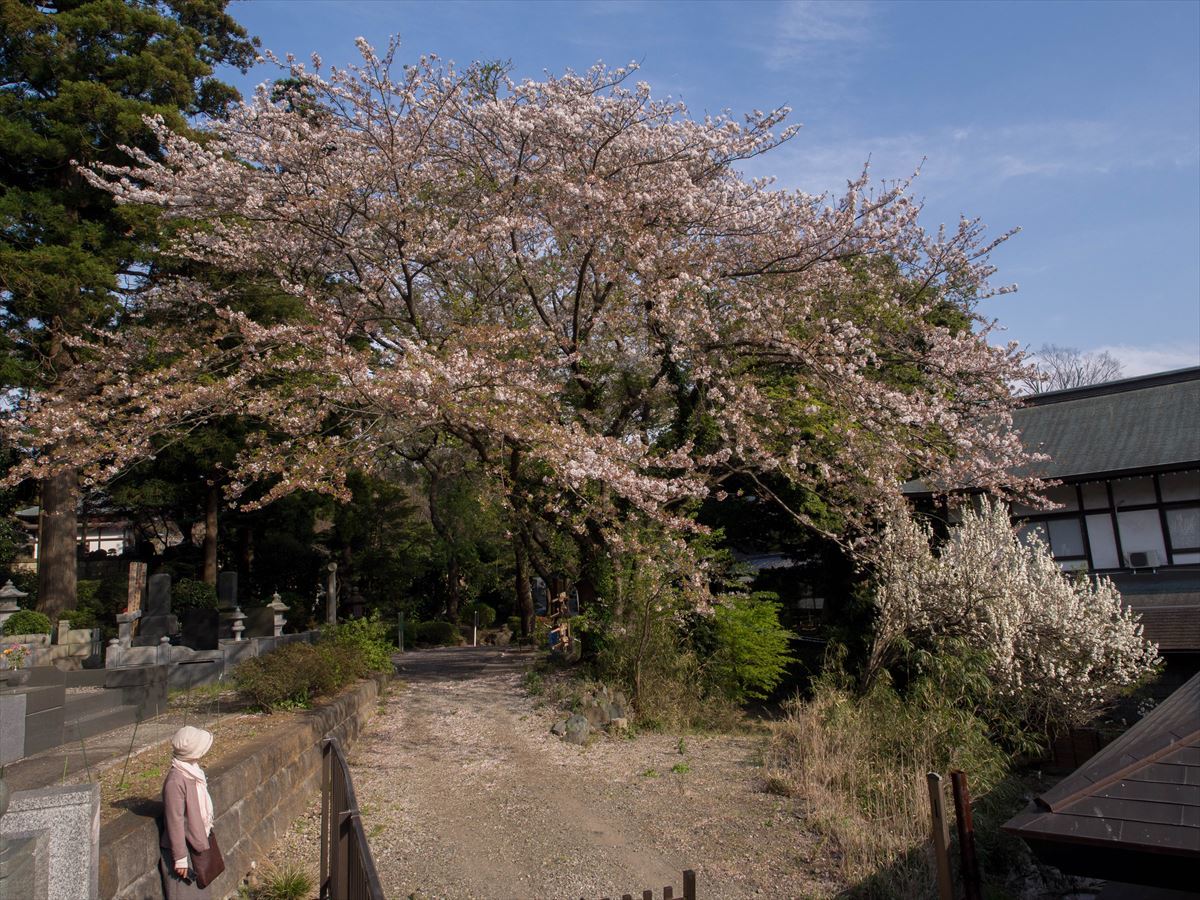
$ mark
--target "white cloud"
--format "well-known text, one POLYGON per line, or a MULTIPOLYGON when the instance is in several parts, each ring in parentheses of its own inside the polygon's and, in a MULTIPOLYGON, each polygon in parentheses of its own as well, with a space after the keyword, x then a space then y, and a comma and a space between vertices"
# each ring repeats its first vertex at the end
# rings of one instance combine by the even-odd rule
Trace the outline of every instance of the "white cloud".
POLYGON ((1107 352, 1122 362, 1124 378, 1167 371, 1200 365, 1200 344, 1169 343, 1149 346, 1119 345, 1110 345, 1094 348, 1094 352, 1107 352))
POLYGON ((824 0, 794 0, 785 5, 775 23, 765 61, 768 68, 776 70, 788 68, 800 63, 810 63, 817 59, 828 61, 830 57, 843 53, 846 47, 863 46, 874 39, 870 5, 864 2, 828 2, 824 0))
POLYGON ((811 192, 837 191, 860 172, 862 164, 870 158, 874 178, 907 177, 918 165, 923 167, 917 191, 924 196, 960 195, 962 184, 992 189, 1012 179, 1096 175, 1140 169, 1193 167, 1200 158, 1200 142, 1174 134, 1131 132, 1112 123, 1087 120, 1067 120, 1019 123, 999 126, 974 126, 951 124, 926 131, 884 135, 823 135, 811 130, 802 131, 788 146, 756 163, 754 174, 776 174, 782 187, 798 187, 811 192))

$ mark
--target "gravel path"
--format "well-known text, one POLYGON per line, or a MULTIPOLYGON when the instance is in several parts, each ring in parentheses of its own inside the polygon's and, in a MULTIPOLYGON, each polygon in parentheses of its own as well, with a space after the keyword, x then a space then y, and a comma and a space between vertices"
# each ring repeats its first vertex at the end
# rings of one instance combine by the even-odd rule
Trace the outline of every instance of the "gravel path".
MULTIPOLYGON (((571 745, 548 733, 559 713, 522 690, 521 679, 531 655, 486 648, 457 648, 406 653, 400 677, 350 754, 353 778, 370 844, 388 898, 475 898, 601 898, 653 888, 658 898, 667 884, 681 895, 683 868, 696 869, 701 898, 829 896, 837 890, 807 862, 818 855, 789 801, 761 792, 756 758, 759 740, 743 736, 684 736, 655 734, 626 738, 602 736, 585 748, 571 745)), ((271 856, 275 864, 315 859, 319 814, 315 802, 271 856)))

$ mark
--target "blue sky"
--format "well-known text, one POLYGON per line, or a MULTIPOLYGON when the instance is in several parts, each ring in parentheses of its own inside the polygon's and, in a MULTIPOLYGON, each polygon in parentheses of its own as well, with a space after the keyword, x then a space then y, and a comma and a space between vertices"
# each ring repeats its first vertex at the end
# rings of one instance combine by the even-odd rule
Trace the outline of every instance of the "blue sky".
MULTIPOLYGON (((1035 349, 1044 343, 1113 352, 1130 375, 1200 364, 1200 2, 935 3, 711 2, 401 2, 393 0, 234 0, 228 10, 277 55, 319 53, 327 65, 352 62, 359 34, 377 46, 399 34, 404 60, 430 51, 462 64, 475 59, 510 59, 518 77, 636 61, 656 93, 684 100, 694 114, 789 105, 803 129, 791 143, 755 162, 751 175, 775 175, 781 185, 815 192, 840 189, 870 157, 873 178, 904 178, 925 160, 915 192, 926 199, 925 224, 954 223, 960 214, 981 218, 995 234, 1020 225, 1022 232, 996 252, 997 284, 1018 283, 1019 293, 987 301, 982 310, 1005 325, 1003 336, 1035 349)), ((244 90, 277 74, 265 65, 246 75, 224 73, 244 90)))

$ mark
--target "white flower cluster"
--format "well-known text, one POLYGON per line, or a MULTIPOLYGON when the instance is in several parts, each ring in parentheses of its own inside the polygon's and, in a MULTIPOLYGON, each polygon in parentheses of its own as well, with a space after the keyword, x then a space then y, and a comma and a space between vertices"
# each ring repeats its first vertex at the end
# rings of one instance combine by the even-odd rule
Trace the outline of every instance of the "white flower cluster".
POLYGON ((1028 723, 1048 727, 1086 722, 1123 690, 1151 671, 1158 664, 1157 647, 1145 638, 1136 615, 1126 607, 1109 579, 1064 575, 1043 542, 1022 540, 1012 526, 1006 504, 985 498, 975 507, 965 507, 961 524, 953 528, 939 553, 934 551, 931 529, 905 513, 895 515, 875 551, 877 626, 871 666, 884 666, 902 638, 919 644, 940 637, 959 639, 989 655, 991 680, 1004 703, 1028 723))

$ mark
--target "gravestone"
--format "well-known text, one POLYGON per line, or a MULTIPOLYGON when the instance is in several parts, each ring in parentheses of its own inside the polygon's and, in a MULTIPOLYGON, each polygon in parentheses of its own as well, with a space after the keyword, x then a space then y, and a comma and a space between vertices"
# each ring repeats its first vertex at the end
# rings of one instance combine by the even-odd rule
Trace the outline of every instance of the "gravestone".
POLYGON ((179 625, 177 617, 171 613, 171 575, 162 573, 149 577, 147 601, 141 617, 137 636, 133 643, 138 646, 157 646, 161 637, 169 637, 179 632, 179 625))
POLYGON ((238 605, 238 576, 236 571, 224 571, 217 574, 217 592, 219 616, 219 638, 223 640, 229 640, 234 638, 233 627, 234 622, 233 614, 238 605))
POLYGON ((220 615, 217 609, 190 608, 182 610, 180 644, 195 650, 213 650, 218 649, 220 615))
POLYGON ((48 842, 47 894, 55 900, 93 900, 99 893, 99 783, 15 792, 12 796, 8 810, 0 820, 0 835, 4 838, 20 836, 26 838, 45 834, 48 842))
POLYGON ((238 573, 234 571, 225 571, 219 573, 217 577, 217 585, 218 607, 223 611, 230 611, 238 606, 238 573))
POLYGON ((274 633, 273 629, 275 610, 269 605, 258 607, 250 607, 246 609, 245 630, 244 636, 248 638, 259 637, 271 637, 274 633))

